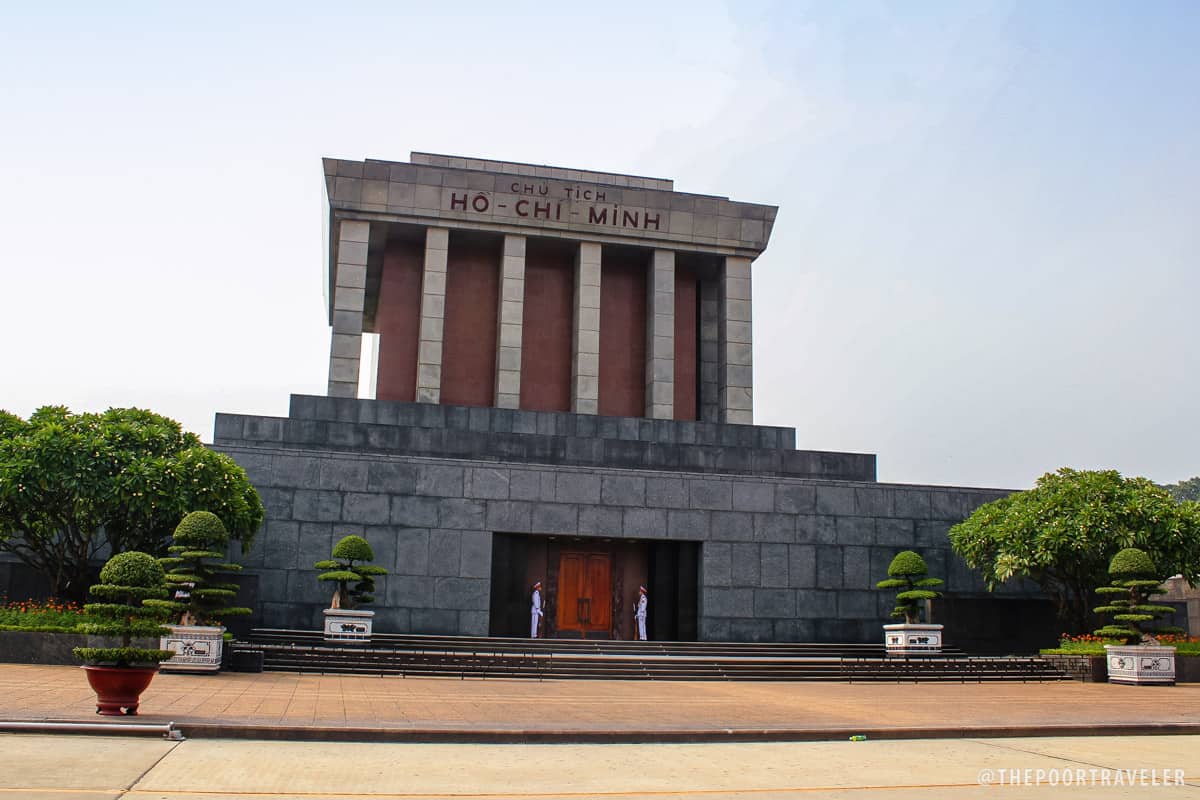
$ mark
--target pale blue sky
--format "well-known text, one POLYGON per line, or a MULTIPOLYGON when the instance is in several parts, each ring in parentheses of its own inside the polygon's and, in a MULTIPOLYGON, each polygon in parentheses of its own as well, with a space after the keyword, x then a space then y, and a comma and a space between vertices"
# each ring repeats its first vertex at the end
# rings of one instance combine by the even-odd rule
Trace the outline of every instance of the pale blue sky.
POLYGON ((168 414, 209 439, 215 411, 283 415, 289 392, 323 393, 329 340, 322 303, 322 156, 405 159, 413 149, 670 177, 679 189, 781 206, 770 248, 755 264, 756 420, 796 427, 799 447, 877 452, 880 480, 1021 488, 1056 467, 1110 468, 1171 482, 1200 473, 1200 359, 1194 346, 1200 246, 1200 5, 1188 2, 607 3, 554 9, 546 3, 288 4, 12 4, 0 18, 0 151, 6 179, 0 202, 5 309, 0 318, 0 406, 23 415, 48 402, 83 410, 134 404, 168 414))

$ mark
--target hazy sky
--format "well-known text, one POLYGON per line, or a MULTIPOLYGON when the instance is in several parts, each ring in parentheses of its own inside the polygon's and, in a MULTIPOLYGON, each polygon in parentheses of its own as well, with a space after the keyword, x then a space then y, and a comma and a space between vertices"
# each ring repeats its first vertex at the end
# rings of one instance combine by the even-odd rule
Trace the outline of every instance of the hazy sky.
POLYGON ((1056 467, 1111 468, 1169 483, 1200 473, 1200 362, 1196 348, 1200 216, 1200 4, 1190 2, 717 3, 389 3, 19 4, 0 17, 0 220, 3 309, 0 315, 0 406, 23 416, 45 403, 86 410, 133 404, 172 416, 209 440, 215 411, 284 415, 289 393, 324 393, 329 343, 322 293, 323 156, 404 160, 418 150, 671 177, 677 189, 781 206, 770 247, 754 265, 756 421, 796 427, 799 448, 877 452, 881 481, 1022 488, 1056 467))

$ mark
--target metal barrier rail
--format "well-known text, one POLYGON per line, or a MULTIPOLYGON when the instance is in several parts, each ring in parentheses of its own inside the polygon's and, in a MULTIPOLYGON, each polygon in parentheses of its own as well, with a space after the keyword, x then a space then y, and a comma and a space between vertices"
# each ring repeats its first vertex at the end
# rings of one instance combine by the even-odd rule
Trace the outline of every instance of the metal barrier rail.
POLYGON ((131 723, 98 723, 10 721, 0 720, 0 731, 14 733, 26 732, 33 733, 81 733, 116 735, 144 735, 159 734, 163 738, 175 741, 185 740, 182 732, 173 721, 165 724, 131 723))
MULTIPOLYGON (((819 654, 835 655, 884 653, 883 644, 839 643, 736 643, 708 642, 644 642, 615 640, 537 639, 502 637, 476 637, 412 634, 375 634, 371 638, 371 646, 377 648, 407 649, 506 652, 592 652, 684 655, 689 654, 753 655, 763 653, 800 655, 819 654)), ((253 629, 247 640, 252 643, 320 643, 324 641, 321 631, 281 629, 253 629)), ((945 653, 962 652, 947 647, 945 653)))

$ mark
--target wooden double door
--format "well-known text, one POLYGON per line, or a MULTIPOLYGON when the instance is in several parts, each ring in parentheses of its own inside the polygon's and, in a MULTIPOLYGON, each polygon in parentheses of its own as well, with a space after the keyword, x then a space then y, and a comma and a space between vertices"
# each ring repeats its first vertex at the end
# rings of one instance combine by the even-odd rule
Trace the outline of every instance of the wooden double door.
POLYGON ((585 638, 599 634, 609 635, 612 628, 613 585, 612 580, 612 553, 564 551, 560 554, 557 597, 557 629, 560 633, 571 632, 585 638))

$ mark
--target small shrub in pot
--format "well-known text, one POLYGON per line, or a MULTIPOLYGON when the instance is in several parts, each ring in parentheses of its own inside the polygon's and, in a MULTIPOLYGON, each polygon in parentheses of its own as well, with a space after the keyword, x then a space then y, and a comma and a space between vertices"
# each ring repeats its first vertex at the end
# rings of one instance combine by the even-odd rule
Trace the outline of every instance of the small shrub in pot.
POLYGON ((374 553, 368 542, 362 536, 348 535, 340 540, 332 549, 332 559, 319 561, 314 565, 315 569, 325 571, 318 575, 318 581, 335 583, 336 587, 329 608, 351 610, 374 601, 372 593, 375 587, 374 578, 388 573, 385 568, 365 563, 374 560, 374 553))

